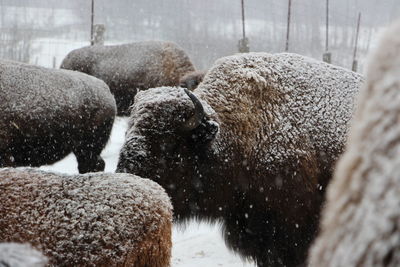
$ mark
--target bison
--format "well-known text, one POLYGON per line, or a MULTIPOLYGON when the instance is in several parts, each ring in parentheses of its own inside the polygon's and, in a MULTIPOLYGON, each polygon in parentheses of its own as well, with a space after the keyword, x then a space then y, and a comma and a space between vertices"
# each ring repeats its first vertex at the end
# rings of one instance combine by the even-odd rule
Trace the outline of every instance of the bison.
POLYGON ((137 91, 160 86, 173 86, 179 84, 179 79, 187 73, 195 70, 192 63, 184 50, 174 43, 162 41, 144 41, 120 45, 104 46, 98 45, 85 47, 74 50, 68 54, 61 64, 61 68, 66 69, 80 71, 101 79, 109 86, 111 91, 114 95, 117 103, 118 115, 129 115, 129 108, 132 104, 137 91))
POLYGON ((320 232, 310 251, 310 266, 400 266, 400 182, 399 178, 400 170, 399 158, 400 144, 400 129, 399 125, 400 109, 400 21, 384 33, 374 54, 369 60, 369 64, 366 74, 367 80, 358 100, 358 107, 352 123, 348 144, 345 152, 339 161, 332 182, 327 189, 327 203, 323 210, 320 232))
POLYGON ((181 78, 179 82, 179 86, 183 88, 187 88, 187 89, 192 91, 196 88, 197 88, 204 78, 206 71, 194 71, 189 73, 188 73, 181 78))
POLYGON ((333 166, 345 143, 348 124, 354 108, 353 99, 362 80, 361 76, 350 71, 294 54, 251 53, 223 58, 216 62, 194 93, 178 88, 156 88, 138 93, 132 109, 125 142, 120 154, 117 171, 132 173, 153 179, 164 187, 172 199, 176 217, 182 222, 190 218, 197 218, 214 221, 219 220, 224 224, 224 236, 229 247, 243 256, 254 258, 259 266, 280 265, 292 266, 304 262, 307 250, 317 228, 320 207, 325 187, 332 174, 333 166))
POLYGON ((9 166, 37 166, 54 163, 73 151, 77 159, 79 172, 100 171, 104 170, 105 164, 100 155, 109 138, 116 112, 115 101, 108 87, 103 81, 82 73, 65 70, 56 70, 10 61, 2 60, 0 66, 0 167, 9 166))
POLYGON ((171 251, 172 208, 169 197, 161 187, 152 181, 128 174, 117 174, 95 173, 82 175, 68 176, 27 168, 8 168, 0 170, 0 237, 0 242, 27 242, 44 253, 52 266, 109 266, 162 267, 169 266, 171 251))

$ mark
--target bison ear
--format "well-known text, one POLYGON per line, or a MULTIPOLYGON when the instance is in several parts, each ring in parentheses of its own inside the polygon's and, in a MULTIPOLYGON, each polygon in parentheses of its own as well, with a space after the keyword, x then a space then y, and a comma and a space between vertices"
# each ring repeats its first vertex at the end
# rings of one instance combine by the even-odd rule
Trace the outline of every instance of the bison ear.
POLYGON ((201 122, 199 126, 191 131, 191 139, 197 144, 205 144, 213 140, 216 136, 219 130, 219 125, 217 122, 210 120, 206 120, 202 122, 201 122))

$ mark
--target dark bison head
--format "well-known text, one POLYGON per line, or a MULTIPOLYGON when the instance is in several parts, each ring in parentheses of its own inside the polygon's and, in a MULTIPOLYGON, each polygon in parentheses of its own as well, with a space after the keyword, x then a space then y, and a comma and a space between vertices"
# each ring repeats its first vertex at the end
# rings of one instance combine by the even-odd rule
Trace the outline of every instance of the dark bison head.
POLYGON ((128 129, 124 146, 120 154, 117 172, 126 172, 153 179, 165 188, 173 198, 175 213, 179 218, 186 218, 199 212, 201 206, 204 206, 204 197, 206 193, 205 187, 213 186, 203 180, 209 169, 204 167, 205 163, 210 161, 213 156, 210 152, 210 146, 219 129, 219 125, 208 115, 214 111, 205 103, 206 110, 198 98, 186 89, 178 88, 163 88, 151 89, 137 93, 132 110, 128 129), (187 193, 190 189, 192 199, 187 199, 187 193))
POLYGON ((198 87, 198 86, 203 80, 206 73, 206 71, 194 71, 188 73, 181 78, 179 82, 180 86, 187 89, 192 91, 196 88, 198 87))

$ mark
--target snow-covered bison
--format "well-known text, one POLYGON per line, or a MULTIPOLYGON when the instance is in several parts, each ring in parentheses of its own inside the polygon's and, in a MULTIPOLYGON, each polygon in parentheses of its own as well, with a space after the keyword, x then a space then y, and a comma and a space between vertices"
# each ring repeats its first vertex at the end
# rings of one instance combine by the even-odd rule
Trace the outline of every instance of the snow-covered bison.
POLYGON ((47 258, 38 251, 27 244, 11 243, 0 243, 0 266, 3 267, 44 267, 48 262, 47 258))
POLYGON ((9 61, 2 60, 0 66, 0 167, 9 166, 37 166, 54 163, 72 152, 76 155, 80 172, 103 171, 105 164, 100 155, 109 138, 116 112, 115 101, 108 87, 103 81, 82 73, 64 70, 56 70, 9 61))
POLYGON ((61 64, 61 68, 80 71, 96 77, 102 79, 110 88, 115 97, 118 110, 118 115, 129 115, 129 108, 132 104, 137 91, 160 86, 174 86, 179 84, 179 79, 187 73, 195 70, 192 63, 184 50, 174 43, 161 41, 145 41, 121 45, 105 46, 98 45, 85 47, 74 50, 68 54, 61 64))
POLYGON ((206 71, 195 71, 188 73, 181 78, 179 82, 179 86, 183 88, 187 88, 187 89, 192 91, 197 88, 204 78, 206 71))
POLYGON ((0 170, 0 242, 27 242, 44 253, 52 266, 111 266, 160 267, 169 266, 171 251, 171 240, 172 208, 169 198, 163 189, 157 183, 129 174, 115 174, 95 173, 72 176, 63 176, 27 168, 8 168, 0 170))
POLYGON ((346 150, 339 162, 332 182, 327 191, 327 203, 323 210, 320 233, 310 252, 310 266, 400 266, 400 135, 400 21, 385 33, 376 51, 369 61, 369 66, 366 73, 367 81, 361 92, 356 113, 352 125, 346 150))
POLYGON ((293 266, 305 261, 307 250, 316 230, 324 188, 331 176, 333 166, 345 143, 348 123, 353 111, 353 99, 361 82, 361 77, 357 74, 343 69, 294 54, 281 54, 252 53, 219 59, 193 94, 180 88, 156 88, 138 93, 133 106, 125 142, 120 154, 117 171, 133 173, 145 177, 151 177, 165 188, 171 197, 176 217, 181 220, 193 217, 209 220, 221 219, 224 224, 224 235, 228 245, 243 256, 254 258, 259 266, 282 265, 293 266))

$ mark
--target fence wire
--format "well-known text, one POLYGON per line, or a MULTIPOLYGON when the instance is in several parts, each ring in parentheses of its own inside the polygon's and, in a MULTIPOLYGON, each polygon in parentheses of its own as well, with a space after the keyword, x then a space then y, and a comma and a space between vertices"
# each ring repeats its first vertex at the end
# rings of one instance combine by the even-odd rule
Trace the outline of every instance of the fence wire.
MULTIPOLYGON (((176 0, 172 1, 162 0, 119 0, 113 1, 95 0, 94 20, 96 24, 102 24, 106 26, 105 44, 115 44, 153 39, 173 41, 185 49, 199 69, 209 68, 217 58, 233 54, 238 52, 238 42, 242 37, 241 0, 176 0)), ((58 67, 67 53, 74 49, 90 44, 90 34, 91 0, 0 0, 0 58, 20 61, 50 67, 58 67)), ((375 45, 374 41, 380 29, 399 16, 400 5, 398 0, 388 0, 383 3, 373 0, 357 1, 337 0, 331 2, 329 20, 329 50, 332 54, 332 63, 351 69, 355 37, 356 20, 358 12, 363 12, 358 51, 360 67, 364 64, 365 55, 375 45)), ((288 5, 286 0, 244 0, 246 34, 249 40, 250 51, 260 51, 273 53, 285 51, 288 5)), ((321 59, 325 49, 325 1, 317 0, 292 0, 289 51, 321 59)))

